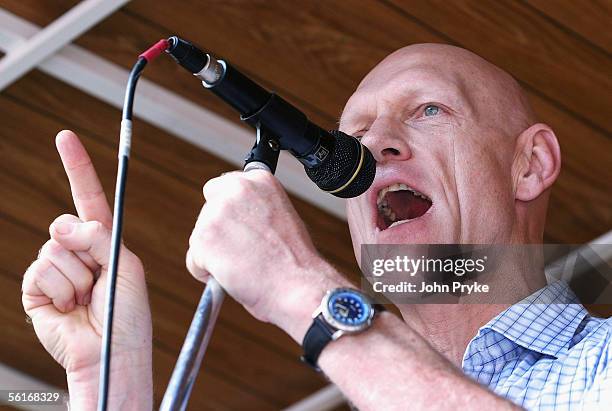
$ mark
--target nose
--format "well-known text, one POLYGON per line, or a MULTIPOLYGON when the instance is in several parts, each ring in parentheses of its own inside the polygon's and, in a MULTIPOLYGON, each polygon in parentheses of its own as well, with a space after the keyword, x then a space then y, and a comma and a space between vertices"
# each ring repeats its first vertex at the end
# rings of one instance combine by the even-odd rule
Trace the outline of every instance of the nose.
POLYGON ((408 136, 396 125, 387 119, 377 119, 371 126, 369 130, 362 136, 361 142, 369 148, 377 162, 402 161, 410 159, 412 155, 408 140, 408 136))

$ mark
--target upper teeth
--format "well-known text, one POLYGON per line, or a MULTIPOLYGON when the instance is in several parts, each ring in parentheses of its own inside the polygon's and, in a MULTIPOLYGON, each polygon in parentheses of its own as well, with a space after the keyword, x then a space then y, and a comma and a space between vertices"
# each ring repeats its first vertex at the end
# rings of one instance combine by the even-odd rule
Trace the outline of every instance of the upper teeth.
POLYGON ((385 194, 390 191, 396 191, 407 190, 411 192, 412 194, 428 201, 430 201, 428 197, 414 189, 402 183, 398 183, 391 185, 384 188, 379 191, 377 199, 377 204, 378 208, 382 211, 388 208, 388 204, 384 198, 385 194))

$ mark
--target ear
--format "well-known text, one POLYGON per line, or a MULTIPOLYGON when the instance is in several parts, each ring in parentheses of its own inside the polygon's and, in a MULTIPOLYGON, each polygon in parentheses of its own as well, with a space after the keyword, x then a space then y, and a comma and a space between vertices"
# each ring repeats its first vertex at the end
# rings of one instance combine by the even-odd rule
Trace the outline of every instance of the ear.
POLYGON ((515 180, 515 196, 518 201, 530 201, 536 198, 551 186, 559 175, 561 163, 561 156, 559 143, 554 133, 550 127, 544 124, 538 123, 523 131, 517 140, 516 153, 515 159, 513 164, 515 180))

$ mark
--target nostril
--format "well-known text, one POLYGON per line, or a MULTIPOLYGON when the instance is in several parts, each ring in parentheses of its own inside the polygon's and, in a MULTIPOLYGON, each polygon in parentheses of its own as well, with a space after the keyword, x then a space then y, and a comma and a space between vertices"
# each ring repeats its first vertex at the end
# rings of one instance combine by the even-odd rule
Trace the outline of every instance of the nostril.
POLYGON ((400 151, 394 148, 386 148, 381 151, 381 152, 383 156, 398 156, 400 153, 400 151))

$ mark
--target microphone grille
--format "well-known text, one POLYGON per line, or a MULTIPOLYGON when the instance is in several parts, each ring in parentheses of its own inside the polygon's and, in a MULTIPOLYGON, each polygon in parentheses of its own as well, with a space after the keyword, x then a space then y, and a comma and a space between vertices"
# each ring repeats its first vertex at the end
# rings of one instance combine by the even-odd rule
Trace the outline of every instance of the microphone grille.
POLYGON ((321 189, 341 198, 350 198, 358 196, 366 191, 371 185, 374 179, 376 171, 376 162, 368 148, 361 144, 357 139, 338 130, 333 130, 329 132, 334 138, 334 147, 326 159, 321 165, 311 168, 305 167, 305 171, 311 180, 321 189))

